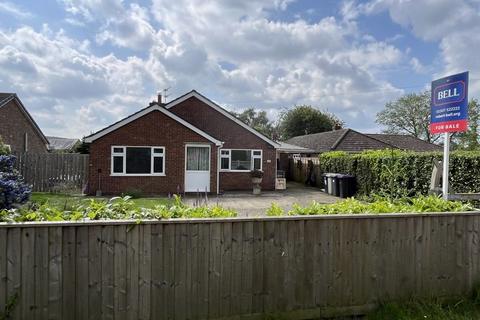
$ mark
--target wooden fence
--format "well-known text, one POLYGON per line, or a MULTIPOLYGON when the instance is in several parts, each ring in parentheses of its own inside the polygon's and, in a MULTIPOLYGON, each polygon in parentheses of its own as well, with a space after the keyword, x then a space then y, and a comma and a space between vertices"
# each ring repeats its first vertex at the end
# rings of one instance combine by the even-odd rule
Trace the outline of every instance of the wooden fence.
POLYGON ((150 221, 139 224, 132 221, 0 224, 0 311, 8 301, 14 301, 12 319, 174 319, 257 319, 269 316, 290 319, 309 319, 337 314, 360 314, 376 305, 380 301, 417 296, 454 296, 468 293, 480 279, 480 216, 474 213, 437 214, 399 214, 381 215, 239 218, 235 219, 150 221))
POLYGON ((40 154, 22 153, 17 155, 16 168, 24 178, 27 183, 33 185, 33 191, 40 192, 51 192, 70 191, 74 190, 81 191, 86 183, 88 175, 88 162, 89 156, 82 154, 60 154, 50 153, 40 154))
POLYGON ((316 187, 323 187, 323 183, 320 169, 319 164, 319 160, 316 156, 315 158, 301 158, 297 160, 291 159, 289 161, 289 174, 288 178, 294 181, 303 183, 306 180, 308 168, 308 161, 312 161, 314 165, 314 170, 316 181, 316 187))

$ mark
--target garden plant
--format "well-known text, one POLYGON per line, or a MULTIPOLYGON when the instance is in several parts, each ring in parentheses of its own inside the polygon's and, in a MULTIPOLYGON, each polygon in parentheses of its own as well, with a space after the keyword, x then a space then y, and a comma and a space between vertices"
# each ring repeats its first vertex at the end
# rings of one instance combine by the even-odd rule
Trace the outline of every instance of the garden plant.
POLYGON ((31 193, 31 187, 24 182, 22 177, 14 167, 16 157, 10 153, 8 148, 3 143, 0 138, 0 210, 5 209, 10 209, 23 203, 27 202, 31 193))

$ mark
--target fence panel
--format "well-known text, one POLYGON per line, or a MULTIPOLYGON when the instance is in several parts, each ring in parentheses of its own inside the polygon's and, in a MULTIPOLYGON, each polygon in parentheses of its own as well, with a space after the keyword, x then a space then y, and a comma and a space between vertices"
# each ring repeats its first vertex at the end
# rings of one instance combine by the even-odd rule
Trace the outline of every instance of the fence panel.
POLYGON ((88 174, 89 155, 81 154, 63 154, 47 153, 43 154, 21 153, 15 154, 17 160, 15 166, 16 168, 24 178, 25 182, 33 186, 33 191, 39 192, 81 191, 87 182, 88 174))
POLYGON ((313 158, 309 157, 303 157, 299 159, 289 159, 290 163, 289 164, 289 178, 294 181, 302 183, 306 181, 308 170, 308 164, 311 160, 313 164, 313 168, 316 180, 315 181, 315 186, 319 187, 323 187, 323 183, 322 178, 320 172, 319 160, 317 157, 313 158))
POLYGON ((149 221, 139 224, 134 221, 61 222, 13 224, 0 223, 0 307, 17 295, 11 319, 31 318, 84 319, 88 318, 197 319, 258 319, 271 316, 292 319, 307 319, 346 314, 361 314, 384 300, 396 300, 412 296, 429 297, 468 294, 480 279, 478 235, 480 231, 480 217, 475 213, 414 214, 261 218, 149 221))

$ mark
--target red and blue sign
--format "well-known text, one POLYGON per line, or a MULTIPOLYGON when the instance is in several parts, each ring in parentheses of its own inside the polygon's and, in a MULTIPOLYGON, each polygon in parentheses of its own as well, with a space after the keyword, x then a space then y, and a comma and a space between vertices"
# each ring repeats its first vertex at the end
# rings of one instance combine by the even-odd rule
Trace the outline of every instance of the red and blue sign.
POLYGON ((430 133, 462 132, 468 130, 468 71, 433 81, 431 92, 431 116, 430 133))

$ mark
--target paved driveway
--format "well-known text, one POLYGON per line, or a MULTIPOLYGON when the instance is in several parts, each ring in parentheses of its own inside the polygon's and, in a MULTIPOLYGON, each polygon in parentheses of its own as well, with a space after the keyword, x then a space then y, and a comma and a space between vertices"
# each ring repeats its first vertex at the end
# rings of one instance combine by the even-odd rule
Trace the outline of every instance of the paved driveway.
MULTIPOLYGON (((296 203, 303 206, 308 205, 314 200, 320 203, 334 203, 341 199, 321 192, 319 188, 307 187, 299 183, 292 182, 287 183, 287 190, 281 191, 266 191, 257 197, 249 192, 229 192, 219 196, 214 196, 208 199, 208 205, 217 204, 223 207, 236 210, 240 216, 260 216, 265 215, 266 210, 270 207, 272 203, 275 203, 287 211, 291 209, 293 204, 296 203)), ((205 203, 204 199, 200 200, 194 197, 188 197, 185 201, 188 205, 193 205, 197 202, 205 203)))

